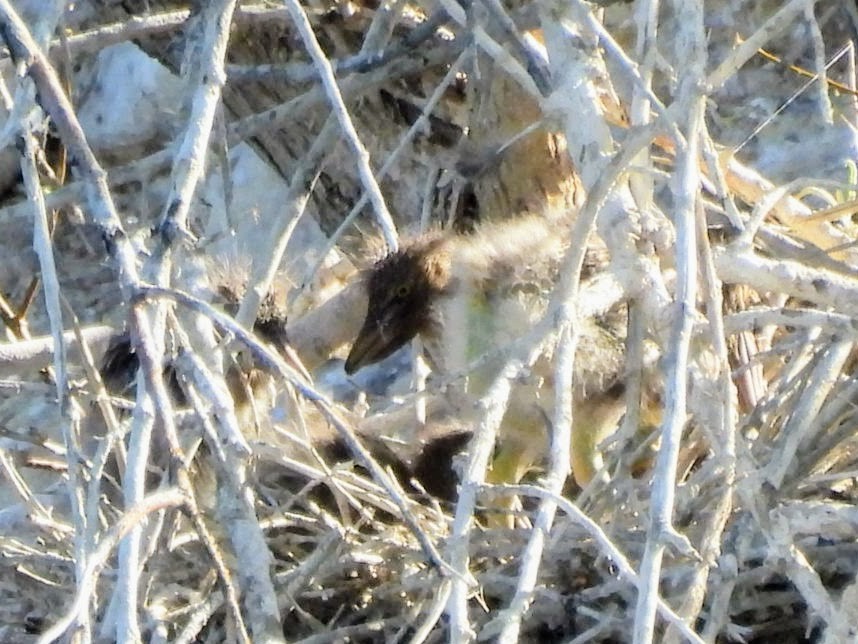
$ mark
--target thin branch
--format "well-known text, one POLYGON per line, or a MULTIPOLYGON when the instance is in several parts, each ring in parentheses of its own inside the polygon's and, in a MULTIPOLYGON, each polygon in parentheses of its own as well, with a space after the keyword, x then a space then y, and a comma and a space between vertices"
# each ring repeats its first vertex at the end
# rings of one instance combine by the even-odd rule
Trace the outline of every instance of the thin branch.
MULTIPOLYGON (((23 371, 43 369, 49 362, 54 351, 54 336, 41 336, 24 341, 5 343, 0 343, 0 377, 7 377, 14 374, 19 374, 23 371)), ((82 337, 92 346, 98 347, 94 353, 102 354, 110 338, 115 332, 114 328, 106 325, 94 325, 81 329, 82 337)), ((63 332, 63 341, 66 347, 68 361, 74 363, 80 360, 80 349, 73 330, 63 332)))
MULTIPOLYGON (((681 607, 677 612, 689 623, 696 623, 705 601, 710 574, 722 552, 722 541, 732 511, 736 472, 737 394, 731 377, 723 314, 722 285, 717 279, 702 206, 698 201, 696 216, 696 232, 701 254, 701 274, 704 287, 712 347, 719 365, 719 371, 713 376, 712 391, 708 390, 701 395, 708 396, 705 405, 713 410, 710 417, 699 419, 701 424, 710 424, 715 431, 713 448, 716 454, 718 497, 711 505, 711 511, 706 513, 705 526, 698 549, 702 560, 694 565, 694 572, 681 607)), ((672 625, 665 635, 664 644, 672 644, 680 639, 680 632, 672 625)))
MULTIPOLYGON (((503 627, 497 639, 501 643, 513 644, 519 641, 522 617, 533 599, 546 539, 550 533, 557 507, 555 499, 562 495, 562 490, 570 471, 570 447, 572 443, 573 385, 572 378, 577 340, 571 320, 561 318, 558 322, 561 326, 558 332, 559 339, 555 359, 555 407, 550 444, 550 468, 543 484, 549 495, 542 498, 527 545, 524 551, 515 594, 508 608, 496 619, 503 627)), ((482 632, 483 637, 490 635, 491 631, 488 626, 482 632)), ((574 306, 572 312, 568 315, 574 315, 574 306)))
POLYGON ((382 194, 369 163, 369 154, 360 140, 344 102, 330 62, 322 50, 303 9, 297 0, 285 0, 286 7, 303 40, 305 47, 319 70, 328 99, 342 131, 356 158, 360 177, 364 188, 369 194, 377 220, 390 250, 395 251, 398 246, 396 227, 387 208, 382 194))
POLYGON ((179 507, 185 503, 185 496, 175 487, 145 496, 141 502, 128 509, 102 539, 88 560, 82 579, 83 584, 78 590, 71 605, 63 616, 39 637, 38 642, 42 644, 48 644, 58 639, 79 619, 90 603, 101 570, 111 557, 116 546, 131 530, 145 522, 148 515, 165 509, 179 507))
MULTIPOLYGON (((397 145, 387 158, 377 173, 377 180, 382 180, 395 166, 401 155, 413 141, 415 137, 423 131, 429 121, 429 117, 455 79, 465 61, 468 53, 464 50, 450 66, 445 76, 437 86, 421 111, 421 114, 402 137, 397 145)), ((325 246, 319 254, 319 258, 315 264, 308 273, 308 278, 314 274, 348 228, 363 209, 369 199, 369 193, 363 192, 360 198, 328 240, 325 246)))
POLYGON ((726 283, 737 284, 747 284, 759 292, 767 291, 787 294, 798 299, 812 302, 822 308, 828 308, 858 318, 858 279, 847 277, 821 269, 814 269, 795 261, 770 259, 743 246, 735 246, 731 244, 715 250, 714 257, 719 279, 726 283))
POLYGON ((770 17, 766 21, 753 35, 745 40, 728 55, 714 71, 709 74, 705 81, 710 92, 716 91, 733 76, 747 62, 755 56, 758 49, 762 48, 771 40, 775 38, 788 28, 797 16, 804 12, 809 0, 791 0, 770 17))
POLYGON ((230 317, 216 310, 209 305, 187 294, 168 289, 146 286, 139 289, 138 298, 144 299, 148 297, 163 298, 180 303, 204 315, 222 330, 231 334, 248 349, 260 366, 286 380, 303 396, 317 407, 326 419, 335 429, 357 461, 369 471, 372 478, 382 486, 395 503, 408 527, 416 537, 428 559, 442 571, 452 572, 449 565, 442 559, 430 537, 419 524, 410 509, 402 489, 377 462, 361 443, 345 422, 341 420, 325 396, 311 386, 302 374, 303 369, 301 365, 292 366, 266 346, 259 343, 253 334, 230 317))
POLYGON ((668 546, 691 547, 673 528, 677 471, 681 437, 687 421, 687 396, 690 349, 694 318, 696 314, 698 258, 696 220, 699 189, 699 147, 705 109, 705 96, 701 90, 706 56, 702 1, 675 2, 678 21, 686 32, 677 38, 676 59, 684 62, 676 104, 683 115, 682 122, 686 144, 678 155, 674 189, 674 226, 676 230, 676 255, 677 289, 673 311, 675 316, 665 362, 667 377, 665 388, 665 413, 660 432, 661 442, 655 467, 647 542, 641 566, 642 584, 639 591, 635 615, 634 640, 635 644, 647 644, 652 641, 655 627, 656 604, 663 556, 668 546))
MULTIPOLYGON (((574 503, 565 497, 555 495, 541 486, 527 485, 505 485, 493 487, 497 492, 521 494, 543 499, 550 497, 553 503, 594 538, 603 554, 618 568, 619 575, 627 578, 636 588, 640 588, 642 581, 634 569, 627 556, 621 552, 601 527, 574 503)), ((702 644, 703 640, 676 614, 662 598, 657 597, 657 607, 660 615, 664 617, 667 622, 674 626, 691 642, 702 644)))

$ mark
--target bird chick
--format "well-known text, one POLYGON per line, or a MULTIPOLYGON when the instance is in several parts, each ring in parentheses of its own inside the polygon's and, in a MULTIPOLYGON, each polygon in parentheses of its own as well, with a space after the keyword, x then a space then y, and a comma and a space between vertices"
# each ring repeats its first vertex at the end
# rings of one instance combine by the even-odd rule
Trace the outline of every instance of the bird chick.
POLYGON ((345 364, 345 372, 351 374, 363 367, 381 361, 418 335, 424 338, 434 338, 440 335, 443 326, 433 308, 440 298, 452 296, 450 241, 441 235, 431 235, 417 240, 412 244, 380 260, 374 267, 367 282, 368 307, 365 321, 350 351, 345 364))
MULTIPOLYGON (((482 227, 476 234, 465 236, 437 232, 424 235, 377 262, 367 279, 368 311, 345 364, 347 374, 381 360, 418 335, 422 339, 432 369, 445 374, 462 374, 471 362, 523 336, 544 313, 566 244, 552 223, 534 216, 482 227)), ((615 429, 623 413, 622 386, 618 384, 623 367, 622 341, 618 333, 591 319, 579 320, 579 349, 576 362, 575 393, 576 412, 572 430, 572 461, 574 478, 581 486, 587 483, 601 466, 598 444, 615 429)), ((531 376, 515 383, 500 430, 499 448, 488 479, 497 482, 517 482, 547 453, 546 426, 553 407, 552 368, 545 357, 533 367, 531 376)), ((500 367, 499 358, 468 374, 468 394, 481 396, 500 367)))

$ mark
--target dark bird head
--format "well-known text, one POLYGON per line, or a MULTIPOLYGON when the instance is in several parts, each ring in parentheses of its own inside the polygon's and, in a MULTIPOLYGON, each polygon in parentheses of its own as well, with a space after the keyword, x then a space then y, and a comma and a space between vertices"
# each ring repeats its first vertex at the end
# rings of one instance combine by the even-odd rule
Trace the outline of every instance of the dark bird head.
POLYGON ((371 270, 367 280, 368 309, 365 321, 353 345, 345 364, 345 370, 350 375, 365 366, 381 361, 419 334, 431 333, 434 322, 432 318, 432 305, 438 297, 444 294, 450 283, 450 257, 445 245, 445 239, 439 235, 422 239, 380 260, 371 270))

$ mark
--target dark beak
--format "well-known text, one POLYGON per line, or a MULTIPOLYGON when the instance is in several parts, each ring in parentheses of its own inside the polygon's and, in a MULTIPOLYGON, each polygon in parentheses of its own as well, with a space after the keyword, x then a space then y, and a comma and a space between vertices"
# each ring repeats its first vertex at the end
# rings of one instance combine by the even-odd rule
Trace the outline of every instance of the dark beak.
POLYGON ((364 324, 353 345, 345 363, 345 372, 350 375, 362 368, 380 361, 392 353, 397 347, 388 339, 382 333, 377 323, 368 319, 364 324))

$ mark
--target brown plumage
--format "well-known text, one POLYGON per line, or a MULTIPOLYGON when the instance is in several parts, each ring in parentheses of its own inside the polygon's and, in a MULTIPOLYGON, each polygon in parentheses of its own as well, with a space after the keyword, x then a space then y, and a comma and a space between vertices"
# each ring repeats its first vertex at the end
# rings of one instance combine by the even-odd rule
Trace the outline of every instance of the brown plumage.
MULTIPOLYGON (((466 236, 438 233, 423 236, 375 264, 367 279, 368 313, 345 364, 349 373, 383 359, 419 334, 434 370, 449 374, 462 373, 472 361, 523 336, 544 313, 566 244, 559 224, 534 217, 483 226, 476 234, 466 236)), ((592 319, 579 320, 580 341, 576 365, 575 397, 577 410, 573 432, 572 458, 575 477, 580 484, 585 484, 602 464, 597 445, 615 428, 623 412, 622 386, 617 386, 623 369, 622 334, 592 319)), ((545 453, 546 424, 553 414, 552 366, 545 358, 536 364, 531 375, 515 383, 501 428, 500 448, 489 479, 500 482, 517 482, 545 453)), ((468 393, 479 397, 499 368, 498 360, 489 360, 485 366, 469 374, 468 393)))
MULTIPOLYGON (((425 492, 442 501, 452 501, 455 495, 455 476, 452 470, 453 457, 468 440, 469 435, 461 432, 448 432, 437 438, 431 438, 417 450, 410 450, 406 456, 393 451, 384 440, 359 430, 357 434, 373 457, 386 469, 391 471, 405 489, 412 493, 425 492), (415 488, 411 481, 420 484, 415 488)), ((248 435, 255 434, 256 406, 265 411, 271 403, 262 391, 268 388, 268 376, 259 369, 251 369, 247 374, 234 365, 226 373, 226 382, 234 401, 237 417, 243 431, 248 435)), ((133 397, 139 361, 128 334, 114 336, 102 360, 100 373, 107 390, 113 396, 133 397)), ((307 427, 312 446, 329 464, 352 460, 352 456, 344 442, 336 435, 323 418, 311 409, 296 409, 295 415, 300 414, 307 427)), ((278 465, 274 467, 263 467, 259 474, 267 480, 274 479, 276 485, 298 492, 307 489, 309 481, 305 473, 293 472, 278 465)), ((273 316, 257 319, 254 329, 261 337, 280 350, 283 324, 282 318, 273 316)), ((202 457, 196 457, 191 466, 193 484, 206 486, 212 498, 215 483, 214 474, 206 460, 204 448, 202 457)), ((187 402, 173 365, 169 361, 165 364, 163 375, 174 403, 178 406, 186 406, 187 402)), ((276 435, 267 435, 265 440, 271 440, 282 448, 284 454, 299 461, 305 461, 315 465, 316 455, 298 445, 278 442, 276 435)), ((107 488, 112 500, 118 503, 121 498, 122 467, 112 459, 107 469, 111 487, 107 488)), ((342 510, 326 486, 310 486, 313 490, 312 499, 332 511, 342 510)), ((161 461, 166 454, 166 446, 160 445, 155 448, 154 460, 161 461)), ((156 484, 157 477, 150 476, 150 484, 156 484)))
POLYGON ((430 305, 449 289, 451 276, 450 256, 443 236, 431 235, 418 241, 406 248, 379 261, 371 272, 367 284, 369 306, 366 319, 346 361, 345 369, 350 375, 362 367, 382 360, 419 334, 432 335, 440 332, 440 328, 432 328, 438 323, 431 314, 430 305))

